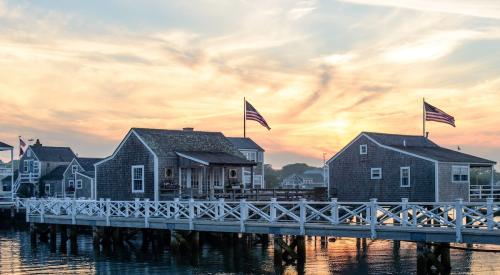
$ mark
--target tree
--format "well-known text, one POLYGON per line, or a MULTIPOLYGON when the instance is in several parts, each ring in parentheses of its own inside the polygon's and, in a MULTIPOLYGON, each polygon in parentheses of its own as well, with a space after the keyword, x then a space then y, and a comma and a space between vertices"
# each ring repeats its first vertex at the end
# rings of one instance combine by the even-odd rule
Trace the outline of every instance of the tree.
POLYGON ((269 164, 265 164, 264 167, 265 180, 266 184, 266 188, 277 188, 279 187, 280 179, 280 171, 278 170, 273 169, 271 165, 269 164))

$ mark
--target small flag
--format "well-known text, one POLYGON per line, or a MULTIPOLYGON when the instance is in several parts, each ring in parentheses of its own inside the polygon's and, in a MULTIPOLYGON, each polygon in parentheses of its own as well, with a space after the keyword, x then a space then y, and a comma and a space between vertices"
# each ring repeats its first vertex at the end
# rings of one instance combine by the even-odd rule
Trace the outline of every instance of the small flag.
POLYGON ((22 156, 24 154, 25 150, 26 144, 21 138, 20 136, 19 138, 19 156, 22 156))
POLYGON ((259 122, 260 124, 269 130, 271 129, 262 115, 247 101, 245 101, 246 107, 246 120, 251 120, 259 122))
POLYGON ((456 127, 455 125, 455 121, 454 117, 449 115, 443 111, 431 105, 426 102, 424 102, 425 112, 425 117, 426 121, 432 121, 449 124, 450 125, 454 127, 456 127))

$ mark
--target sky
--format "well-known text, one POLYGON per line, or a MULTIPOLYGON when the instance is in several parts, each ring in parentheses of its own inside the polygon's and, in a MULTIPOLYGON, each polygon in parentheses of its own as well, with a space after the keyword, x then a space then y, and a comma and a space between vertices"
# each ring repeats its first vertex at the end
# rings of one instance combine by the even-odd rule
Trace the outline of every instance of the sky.
POLYGON ((362 131, 368 131, 418 135, 422 133, 422 98, 456 117, 457 127, 428 122, 427 128, 433 141, 447 148, 456 149, 500 162, 500 2, 483 0, 472 1, 464 0, 389 0, 295 1, 225 0, 175 1, 149 0, 16 1, 0 0, 0 140, 17 146, 19 134, 26 139, 39 138, 44 145, 69 146, 81 156, 102 157, 110 155, 131 127, 175 129, 193 126, 196 130, 221 131, 227 136, 243 136, 243 97, 252 103, 272 126, 270 132, 252 120, 247 123, 247 134, 266 150, 265 161, 277 168, 289 163, 302 162, 318 166, 337 152, 362 131))

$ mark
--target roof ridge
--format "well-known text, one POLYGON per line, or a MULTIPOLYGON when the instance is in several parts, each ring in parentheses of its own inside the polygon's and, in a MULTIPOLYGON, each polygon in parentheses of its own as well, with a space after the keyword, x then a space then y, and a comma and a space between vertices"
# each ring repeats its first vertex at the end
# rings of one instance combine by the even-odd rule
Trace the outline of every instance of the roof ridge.
POLYGON ((376 132, 364 131, 361 133, 370 134, 375 134, 384 135, 397 136, 401 136, 418 137, 424 138, 428 140, 430 139, 421 135, 417 135, 403 134, 388 133, 376 132))
POLYGON ((194 133, 213 134, 223 134, 222 132, 218 131, 204 131, 194 130, 190 131, 175 129, 169 129, 151 128, 133 127, 130 129, 135 130, 156 131, 168 132, 185 133, 194 133))

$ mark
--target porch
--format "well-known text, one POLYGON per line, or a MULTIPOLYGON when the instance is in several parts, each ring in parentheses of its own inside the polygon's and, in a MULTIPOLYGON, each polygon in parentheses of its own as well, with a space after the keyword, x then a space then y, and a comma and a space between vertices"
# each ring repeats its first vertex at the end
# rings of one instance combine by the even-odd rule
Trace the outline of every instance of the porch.
POLYGON ((250 182, 254 182, 253 175, 253 169, 256 163, 230 154, 217 152, 176 152, 178 159, 178 167, 165 167, 165 180, 160 183, 160 198, 165 199, 178 197, 183 198, 207 198, 211 199, 222 196, 225 193, 240 193, 245 190, 244 179, 244 169, 250 169, 250 182))
POLYGON ((496 201, 500 201, 500 185, 495 184, 495 171, 494 166, 478 165, 474 165, 470 164, 470 179, 469 192, 470 196, 469 198, 471 202, 486 201, 487 198, 492 198, 496 201))

